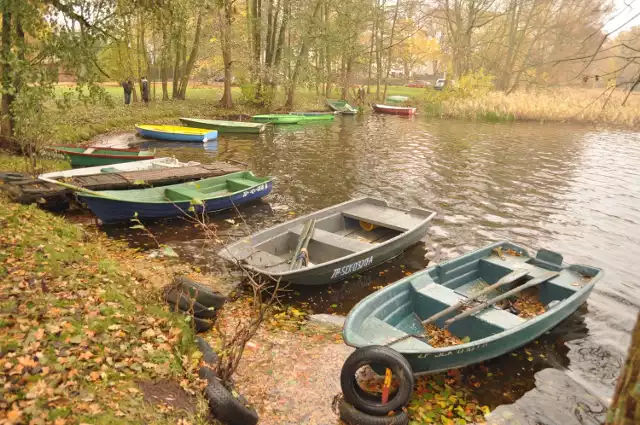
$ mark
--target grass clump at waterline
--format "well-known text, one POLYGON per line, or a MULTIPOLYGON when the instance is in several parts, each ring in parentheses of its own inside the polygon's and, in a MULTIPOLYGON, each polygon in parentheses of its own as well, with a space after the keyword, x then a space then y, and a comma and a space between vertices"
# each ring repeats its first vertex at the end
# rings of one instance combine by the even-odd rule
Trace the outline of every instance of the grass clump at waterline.
MULTIPOLYGON (((0 171, 8 171, 20 173, 30 173, 30 158, 23 156, 12 155, 1 150, 0 151, 0 171)), ((71 168, 70 162, 62 159, 39 158, 37 160, 37 173, 42 172, 58 171, 67 170, 71 168)))
POLYGON ((133 273, 125 265, 136 253, 97 232, 89 232, 60 218, 40 210, 35 205, 27 206, 12 204, 0 195, 0 290, 3 295, 0 305, 0 366, 3 395, 0 401, 0 420, 6 423, 57 424, 91 423, 96 424, 201 423, 204 404, 196 387, 195 370, 200 353, 194 347, 192 330, 182 316, 174 315, 161 305, 160 293, 153 283, 133 273), (144 401, 146 384, 160 382, 174 390, 169 395, 175 400, 190 400, 185 406, 197 406, 186 412, 160 396, 150 404, 144 401))
POLYGON ((633 127, 640 125, 640 95, 632 94, 624 107, 621 103, 626 95, 621 89, 609 94, 603 89, 584 89, 558 88, 556 89, 520 91, 509 94, 493 91, 477 96, 457 96, 454 88, 436 95, 431 94, 422 97, 420 112, 433 116, 460 119, 489 121, 493 122, 508 121, 571 122, 633 127))

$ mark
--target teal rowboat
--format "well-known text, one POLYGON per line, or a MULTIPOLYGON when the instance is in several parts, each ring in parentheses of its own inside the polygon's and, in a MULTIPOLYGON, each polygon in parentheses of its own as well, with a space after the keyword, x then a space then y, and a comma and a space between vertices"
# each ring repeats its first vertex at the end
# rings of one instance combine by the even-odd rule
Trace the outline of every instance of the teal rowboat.
POLYGON ((255 115, 251 117, 251 120, 255 122, 267 123, 278 124, 296 124, 302 120, 302 117, 286 114, 266 114, 264 115, 255 115))
POLYGON ((301 118, 301 122, 312 121, 327 121, 334 120, 335 115, 334 113, 320 112, 290 112, 289 115, 297 116, 301 118))
POLYGON ((327 104, 333 111, 339 112, 343 114, 352 115, 356 114, 358 110, 352 106, 344 100, 337 100, 327 99, 327 104))
POLYGON ((72 167, 83 167, 108 165, 134 161, 154 159, 154 151, 143 151, 139 149, 121 149, 94 147, 83 147, 68 145, 55 145, 47 149, 65 156, 70 160, 72 167))
POLYGON ((180 121, 185 125, 190 127, 216 130, 221 133, 245 133, 258 134, 264 132, 266 128, 265 124, 250 122, 246 122, 222 120, 199 119, 193 118, 180 118, 180 121))
POLYGON ((351 310, 344 324, 343 335, 345 342, 351 346, 388 345, 407 358, 416 374, 437 372, 469 365, 502 355, 528 343, 557 325, 578 309, 587 299, 595 284, 603 275, 602 270, 589 266, 564 264, 561 255, 552 251, 540 250, 534 258, 521 247, 507 241, 496 243, 404 278, 368 296, 351 310), (468 299, 499 280, 510 282, 496 290, 491 290, 481 300, 493 298, 518 286, 533 285, 523 293, 538 298, 540 304, 532 304, 534 313, 516 293, 504 308, 482 305, 477 313, 449 321, 466 309, 458 309, 460 302, 467 301, 465 308, 476 306, 468 299), (424 335, 423 322, 430 318, 440 330, 448 320, 448 331, 462 340, 471 339, 461 344, 437 348, 428 343, 432 340, 424 335), (440 317, 432 317, 453 305, 457 307, 440 317))

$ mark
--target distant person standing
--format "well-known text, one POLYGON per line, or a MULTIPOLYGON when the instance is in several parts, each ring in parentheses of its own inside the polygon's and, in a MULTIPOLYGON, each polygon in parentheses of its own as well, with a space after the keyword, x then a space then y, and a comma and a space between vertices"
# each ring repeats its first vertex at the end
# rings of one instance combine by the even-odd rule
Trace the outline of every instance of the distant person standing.
POLYGON ((122 82, 121 85, 123 87, 124 95, 124 103, 125 105, 129 105, 131 101, 131 96, 133 88, 133 85, 130 79, 122 82))
POLYGON ((149 83, 145 76, 143 76, 141 80, 142 98, 143 101, 146 105, 149 101, 149 83))

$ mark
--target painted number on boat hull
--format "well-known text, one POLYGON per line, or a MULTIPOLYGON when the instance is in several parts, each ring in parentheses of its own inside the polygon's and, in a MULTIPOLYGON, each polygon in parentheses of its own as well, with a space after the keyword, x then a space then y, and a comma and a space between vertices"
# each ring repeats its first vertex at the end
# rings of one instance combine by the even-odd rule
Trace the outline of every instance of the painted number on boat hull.
POLYGON ((268 185, 266 183, 261 185, 260 185, 253 188, 242 193, 242 197, 245 197, 267 189, 268 185))
POLYGON ((334 279, 349 275, 350 274, 370 265, 373 263, 373 256, 364 259, 347 265, 336 269, 334 269, 331 279, 334 279))

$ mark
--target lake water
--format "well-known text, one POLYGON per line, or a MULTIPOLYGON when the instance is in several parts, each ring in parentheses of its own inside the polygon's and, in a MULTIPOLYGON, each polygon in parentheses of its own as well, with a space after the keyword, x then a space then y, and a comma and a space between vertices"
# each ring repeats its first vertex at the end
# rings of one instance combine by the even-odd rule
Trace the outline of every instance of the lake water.
MULTIPOLYGON (((523 423, 598 424, 604 417, 604 408, 609 402, 630 341, 630 336, 640 304, 640 273, 632 268, 640 255, 640 134, 636 133, 562 124, 491 124, 379 115, 337 118, 335 122, 276 128, 262 135, 222 136, 214 146, 153 144, 161 155, 174 155, 183 160, 232 160, 244 162, 258 175, 274 176, 274 192, 263 201, 240 209, 252 231, 355 197, 366 195, 381 197, 400 207, 418 206, 438 212, 424 244, 412 248, 402 256, 347 282, 322 288, 298 288, 289 294, 289 302, 316 312, 346 313, 362 297, 402 276, 405 272, 421 269, 431 261, 442 261, 497 240, 510 239, 533 250, 543 247, 562 252, 566 262, 588 264, 605 269, 605 277, 597 284, 587 304, 572 317, 528 348, 535 361, 507 355, 489 362, 490 367, 501 370, 500 378, 478 389, 477 397, 493 406, 515 403, 498 409, 498 416, 523 423)), ((204 267, 221 267, 209 255, 217 247, 206 244, 200 231, 180 220, 149 225, 161 242, 171 244, 183 257, 204 267)), ((228 241, 247 233, 224 219, 240 220, 231 212, 214 217, 221 239, 228 241)), ((109 226, 104 230, 117 237, 131 236, 133 245, 148 242, 125 228, 109 226)))

